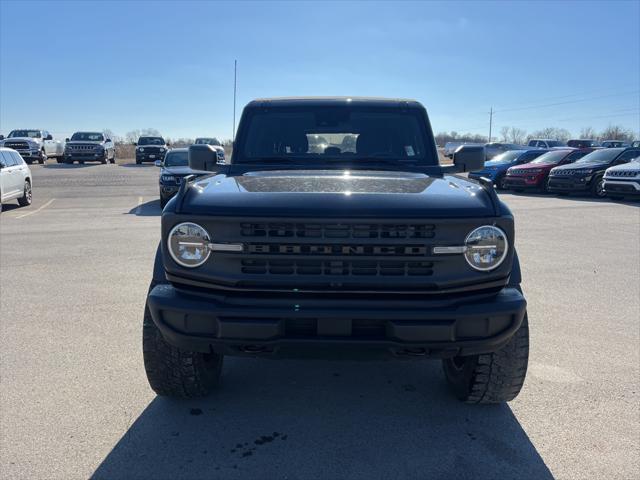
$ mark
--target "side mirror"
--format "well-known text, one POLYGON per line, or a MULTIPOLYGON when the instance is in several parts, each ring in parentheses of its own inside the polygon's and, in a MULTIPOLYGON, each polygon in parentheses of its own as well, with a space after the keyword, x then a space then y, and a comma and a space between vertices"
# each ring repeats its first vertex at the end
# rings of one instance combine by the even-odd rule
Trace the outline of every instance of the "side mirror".
POLYGON ((107 138, 106 141, 107 142, 111 143, 113 141, 111 139, 107 138))
POLYGON ((4 135, 0 135, 0 141, 5 139, 4 135))
POLYGON ((53 140, 53 138, 51 134, 50 134, 46 136, 45 139, 46 140, 53 140))
POLYGON ((163 166, 163 162, 160 160, 156 160, 154 163, 155 166, 157 167, 161 167, 163 166))
POLYGON ((132 142, 132 145, 137 146, 137 142, 132 142))
POLYGON ((469 145, 462 145, 456 149, 453 155, 453 162, 456 171, 463 172, 477 171, 484 167, 485 155, 485 150, 483 146, 469 145))
POLYGON ((65 142, 69 142, 70 140, 71 139, 67 138, 66 137, 65 142))
POLYGON ((217 151, 213 146, 200 144, 201 145, 192 145, 189 147, 188 154, 189 167, 193 170, 216 172, 220 171, 225 166, 218 164, 218 156, 217 151))

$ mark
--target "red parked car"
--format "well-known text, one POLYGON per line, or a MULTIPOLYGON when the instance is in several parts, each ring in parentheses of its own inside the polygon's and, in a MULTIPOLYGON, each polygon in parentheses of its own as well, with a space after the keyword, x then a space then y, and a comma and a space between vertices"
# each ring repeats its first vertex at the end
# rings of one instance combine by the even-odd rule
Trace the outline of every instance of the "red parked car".
POLYGON ((526 189, 537 189, 546 192, 547 190, 549 171, 556 166, 572 163, 576 161, 597 148, 582 148, 580 149, 568 148, 550 150, 529 163, 515 166, 508 169, 504 181, 504 188, 519 191, 526 189))

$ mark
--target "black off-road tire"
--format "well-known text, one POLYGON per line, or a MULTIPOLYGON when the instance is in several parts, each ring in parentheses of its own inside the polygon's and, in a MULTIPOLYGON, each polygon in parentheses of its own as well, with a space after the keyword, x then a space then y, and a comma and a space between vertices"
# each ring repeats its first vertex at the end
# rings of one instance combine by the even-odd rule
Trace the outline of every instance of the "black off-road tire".
POLYGON ((501 403, 513 400, 519 393, 525 380, 528 362, 529 342, 528 320, 526 314, 520 327, 508 343, 499 350, 493 353, 447 359, 443 359, 443 367, 446 379, 458 399, 470 404, 492 404, 501 403))
POLYGON ((27 206, 31 205, 32 201, 32 195, 31 184, 29 180, 25 180, 24 188, 24 192, 22 197, 18 198, 18 202, 20 206, 27 206))
POLYGON ((594 197, 599 198, 604 198, 606 195, 604 188, 604 185, 603 176, 599 176, 592 180, 594 181, 593 182, 591 188, 591 193, 594 197))
POLYGON ((56 156, 56 161, 58 164, 63 163, 64 163, 64 157, 62 156, 58 156, 57 158, 56 156))
POLYGON ((167 343, 153 321, 149 309, 145 307, 143 326, 143 350, 144 364, 148 381, 151 387, 158 395, 176 398, 189 398, 206 396, 218 385, 223 363, 223 356, 213 353, 208 354, 181 350, 167 343))
POLYGON ((114 149, 112 157, 110 161, 111 164, 115 164, 116 162, 116 154, 114 149))
POLYGON ((38 163, 41 164, 45 164, 46 160, 47 160, 47 156, 44 150, 42 150, 41 153, 40 157, 38 159, 38 163))

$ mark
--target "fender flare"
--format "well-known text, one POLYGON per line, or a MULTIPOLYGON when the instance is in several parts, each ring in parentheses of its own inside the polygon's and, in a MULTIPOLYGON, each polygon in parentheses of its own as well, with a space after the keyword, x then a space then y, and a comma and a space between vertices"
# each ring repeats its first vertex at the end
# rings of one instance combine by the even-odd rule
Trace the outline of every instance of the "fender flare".
POLYGON ((163 261, 161 243, 159 243, 156 251, 153 270, 153 274, 152 279, 155 284, 163 284, 168 283, 167 279, 166 279, 163 261))
POLYGON ((514 253, 511 272, 509 277, 508 286, 513 287, 519 287, 522 281, 520 264, 518 254, 514 248, 514 253))

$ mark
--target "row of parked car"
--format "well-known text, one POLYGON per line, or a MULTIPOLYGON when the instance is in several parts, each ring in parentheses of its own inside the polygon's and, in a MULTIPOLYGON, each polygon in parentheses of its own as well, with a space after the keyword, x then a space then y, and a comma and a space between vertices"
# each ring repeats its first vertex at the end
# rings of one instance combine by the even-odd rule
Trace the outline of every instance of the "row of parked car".
POLYGON ((563 195, 576 192, 601 197, 609 196, 617 199, 627 197, 640 197, 640 144, 629 147, 615 147, 607 148, 594 146, 577 148, 567 147, 554 147, 550 149, 537 148, 510 150, 501 154, 486 162, 482 170, 469 173, 469 177, 477 179, 483 177, 492 181, 498 189, 519 191, 532 190, 557 193, 563 195))
MULTIPOLYGON (((49 131, 38 129, 20 129, 11 131, 6 139, 0 135, 0 146, 17 151, 28 165, 35 162, 43 164, 50 158, 55 158, 58 163, 72 164, 76 162, 82 164, 86 162, 115 163, 116 159, 116 149, 113 141, 100 132, 77 132, 63 142, 54 139, 49 131)), ((135 143, 136 147, 135 151, 136 163, 138 164, 163 158, 171 146, 160 136, 142 136, 135 143)), ((224 160, 224 150, 221 144, 216 138, 210 137, 196 138, 195 143, 212 145, 218 152, 219 156, 224 160)))
POLYGON ((547 149, 567 147, 576 148, 590 148, 594 147, 611 148, 617 148, 633 146, 640 146, 640 141, 628 143, 620 140, 609 140, 599 141, 592 139, 573 139, 566 142, 550 139, 530 139, 526 145, 522 145, 511 143, 494 142, 483 144, 464 142, 447 142, 444 147, 443 152, 446 157, 452 158, 455 151, 460 145, 483 145, 485 150, 485 156, 486 160, 490 160, 499 155, 505 152, 515 150, 525 150, 533 148, 547 149))

